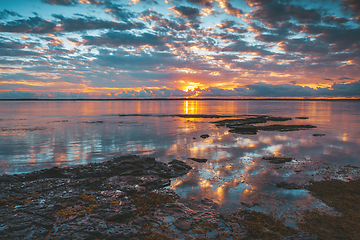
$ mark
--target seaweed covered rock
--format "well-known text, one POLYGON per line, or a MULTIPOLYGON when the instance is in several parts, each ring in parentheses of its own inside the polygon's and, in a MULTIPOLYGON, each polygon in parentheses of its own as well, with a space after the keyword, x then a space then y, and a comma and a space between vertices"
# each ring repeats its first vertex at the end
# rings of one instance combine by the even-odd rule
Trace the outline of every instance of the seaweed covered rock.
POLYGON ((174 192, 162 188, 170 185, 170 178, 178 177, 189 172, 191 167, 180 161, 174 160, 167 164, 159 162, 149 157, 126 156, 118 157, 103 163, 93 163, 86 165, 71 167, 47 169, 26 174, 10 175, 4 175, 0 177, 0 188, 2 189, 0 197, 0 236, 10 239, 91 239, 116 238, 120 239, 133 238, 146 238, 146 236, 161 234, 141 230, 143 218, 149 218, 149 214, 167 203, 174 203, 178 197, 174 192))

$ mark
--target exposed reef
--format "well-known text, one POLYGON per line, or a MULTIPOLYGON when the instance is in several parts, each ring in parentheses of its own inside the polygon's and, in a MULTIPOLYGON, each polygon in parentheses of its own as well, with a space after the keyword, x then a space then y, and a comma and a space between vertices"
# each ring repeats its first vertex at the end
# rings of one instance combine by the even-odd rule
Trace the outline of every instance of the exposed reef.
POLYGON ((290 162, 294 159, 290 157, 264 157, 261 159, 269 161, 271 163, 275 164, 279 164, 283 163, 290 162))
POLYGON ((245 134, 252 135, 257 134, 258 130, 267 131, 281 131, 279 132, 295 131, 316 128, 316 126, 310 125, 282 125, 278 124, 272 125, 253 125, 256 124, 264 124, 270 122, 283 122, 287 121, 292 120, 292 118, 280 117, 276 117, 260 115, 260 116, 251 117, 238 119, 228 119, 212 122, 217 126, 225 126, 230 128, 229 132, 241 134, 245 134))
POLYGON ((188 158, 188 159, 198 162, 203 163, 207 162, 207 159, 197 158, 188 158))
POLYGON ((164 187, 169 185, 172 178, 186 174, 191 170, 190 166, 181 161, 173 160, 167 164, 158 162, 154 158, 133 156, 116 157, 108 162, 61 168, 52 168, 25 174, 0 176, 0 238, 6 239, 141 239, 240 239, 266 236, 270 239, 316 239, 316 235, 306 234, 285 226, 281 221, 260 213, 235 211, 227 215, 219 212, 217 204, 212 199, 194 200, 184 204, 179 200, 179 196, 173 191, 164 187), (258 218, 264 219, 258 224, 252 220, 258 218), (310 238, 305 238, 301 236, 310 236, 310 238))
POLYGON ((326 180, 315 182, 311 182, 308 186, 304 187, 311 192, 310 193, 335 210, 340 214, 336 215, 332 215, 320 212, 321 211, 306 211, 304 214, 304 221, 297 224, 301 230, 310 231, 318 235, 319 239, 354 239, 352 240, 360 239, 360 191, 360 180, 354 180, 347 182, 333 179, 331 180, 326 180))

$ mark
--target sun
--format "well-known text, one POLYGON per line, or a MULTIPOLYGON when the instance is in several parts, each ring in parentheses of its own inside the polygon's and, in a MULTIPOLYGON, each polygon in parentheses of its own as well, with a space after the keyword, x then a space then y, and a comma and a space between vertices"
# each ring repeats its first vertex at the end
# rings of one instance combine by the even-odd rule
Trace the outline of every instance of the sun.
POLYGON ((181 81, 181 83, 185 84, 181 87, 181 91, 182 90, 186 92, 190 91, 194 91, 196 89, 203 87, 203 84, 196 82, 189 82, 181 81))

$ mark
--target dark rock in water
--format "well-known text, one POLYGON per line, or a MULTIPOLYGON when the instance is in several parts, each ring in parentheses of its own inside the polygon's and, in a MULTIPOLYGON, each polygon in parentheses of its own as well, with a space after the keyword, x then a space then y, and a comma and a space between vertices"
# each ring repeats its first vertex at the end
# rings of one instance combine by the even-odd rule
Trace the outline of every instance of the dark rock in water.
POLYGON ((288 189, 301 189, 301 187, 294 183, 290 183, 282 182, 281 183, 277 183, 276 186, 277 188, 288 189))
POLYGON ((288 121, 293 118, 279 117, 264 116, 260 115, 262 116, 251 117, 243 119, 227 119, 215 122, 212 122, 218 126, 225 126, 230 128, 229 132, 241 134, 256 135, 259 130, 268 131, 279 131, 283 132, 303 130, 311 128, 316 128, 316 126, 308 125, 274 125, 256 126, 252 124, 266 123, 269 121, 288 121))
POLYGON ((316 126, 308 125, 273 125, 263 126, 243 125, 235 125, 233 126, 229 126, 230 128, 229 132, 241 134, 256 135, 259 130, 268 131, 278 131, 282 132, 293 131, 303 130, 312 128, 316 128, 316 126))
POLYGON ((240 125, 245 125, 254 124, 265 123, 269 121, 287 121, 292 119, 290 118, 278 117, 274 117, 263 115, 259 115, 261 116, 254 116, 246 118, 236 119, 227 119, 219 121, 213 122, 214 123, 218 126, 225 126, 230 127, 240 125))
POLYGON ((309 117, 295 117, 295 119, 309 119, 309 117))
POLYGON ((319 137, 317 136, 321 137, 327 135, 325 134, 313 134, 314 137, 319 137))
POLYGON ((269 126, 264 126, 258 127, 258 130, 271 131, 279 131, 283 132, 290 131, 295 131, 308 129, 312 128, 316 128, 316 126, 310 125, 267 125, 269 126))
POLYGON ((246 202, 242 201, 241 204, 249 208, 255 207, 256 206, 260 206, 260 204, 256 202, 246 202))
POLYGON ((258 128, 255 126, 250 125, 246 126, 239 126, 231 127, 231 131, 230 129, 229 132, 236 133, 240 134, 253 135, 257 134, 258 128))
POLYGON ((197 162, 201 162, 202 163, 207 162, 207 159, 195 158, 187 158, 189 159, 197 162))
POLYGON ((201 138, 205 139, 210 137, 209 134, 204 134, 200 136, 201 138))
POLYGON ((174 225, 175 225, 177 229, 182 230, 190 230, 191 228, 191 223, 189 218, 179 218, 174 221, 174 225))
POLYGON ((292 118, 280 117, 267 117, 266 120, 269 121, 287 121, 292 120, 292 118))
POLYGON ((261 123, 265 123, 267 122, 266 118, 269 116, 265 116, 261 115, 261 116, 250 117, 242 119, 227 119, 219 121, 213 122, 214 123, 218 126, 225 126, 229 127, 238 125, 253 124, 261 123))
POLYGON ((186 174, 193 168, 182 161, 175 159, 168 163, 168 164, 170 168, 170 171, 168 175, 167 176, 171 178, 178 177, 186 174))
POLYGON ((279 157, 264 157, 261 159, 269 161, 270 163, 279 164, 288 162, 292 161, 293 158, 279 157))
POLYGON ((84 122, 80 122, 82 123, 95 124, 99 123, 103 123, 103 121, 82 121, 84 122))

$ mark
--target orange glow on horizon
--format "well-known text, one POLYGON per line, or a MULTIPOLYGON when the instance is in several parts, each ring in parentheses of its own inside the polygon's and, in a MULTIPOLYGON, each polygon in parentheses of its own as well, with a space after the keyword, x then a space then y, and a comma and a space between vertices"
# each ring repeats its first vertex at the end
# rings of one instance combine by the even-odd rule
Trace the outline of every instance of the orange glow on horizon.
POLYGON ((179 81, 183 84, 185 84, 179 89, 184 91, 186 92, 190 91, 194 91, 194 90, 203 86, 203 84, 196 82, 191 82, 179 81))

